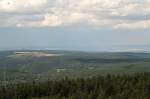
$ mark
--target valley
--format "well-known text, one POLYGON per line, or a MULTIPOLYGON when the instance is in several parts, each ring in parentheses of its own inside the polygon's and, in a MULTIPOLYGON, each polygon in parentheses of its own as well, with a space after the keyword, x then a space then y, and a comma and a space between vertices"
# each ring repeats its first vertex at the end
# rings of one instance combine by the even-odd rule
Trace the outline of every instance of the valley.
POLYGON ((0 54, 0 80, 2 84, 5 81, 14 83, 19 82, 23 82, 37 80, 37 81, 54 80, 58 80, 66 77, 73 78, 80 78, 78 77, 85 78, 92 77, 97 75, 116 74, 128 74, 137 73, 150 72, 150 53, 146 53, 142 52, 138 53, 134 52, 90 52, 70 51, 49 50, 37 50, 39 51, 31 50, 26 50, 24 51, 1 51, 0 54))

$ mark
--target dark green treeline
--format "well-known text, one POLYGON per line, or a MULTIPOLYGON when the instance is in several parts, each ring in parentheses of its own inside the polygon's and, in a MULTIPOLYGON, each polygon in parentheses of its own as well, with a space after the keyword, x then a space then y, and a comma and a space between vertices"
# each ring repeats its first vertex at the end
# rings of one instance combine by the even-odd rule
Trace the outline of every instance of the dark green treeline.
POLYGON ((122 75, 113 75, 99 76, 90 78, 70 79, 66 78, 58 81, 54 81, 38 82, 35 81, 31 83, 11 84, 7 85, 7 87, 1 86, 0 89, 0 99, 150 99, 150 74, 148 73, 142 73, 142 74, 122 75))

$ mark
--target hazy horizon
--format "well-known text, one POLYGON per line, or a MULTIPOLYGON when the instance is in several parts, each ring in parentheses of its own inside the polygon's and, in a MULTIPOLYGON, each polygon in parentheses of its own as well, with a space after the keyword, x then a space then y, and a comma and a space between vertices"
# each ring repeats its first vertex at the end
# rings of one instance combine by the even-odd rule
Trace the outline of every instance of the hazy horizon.
POLYGON ((37 0, 0 0, 0 50, 26 49, 49 49, 72 50, 99 51, 103 51, 134 50, 143 50, 150 51, 150 13, 149 8, 150 0, 115 0, 117 1, 109 0, 92 0, 94 1, 86 0, 37 0))

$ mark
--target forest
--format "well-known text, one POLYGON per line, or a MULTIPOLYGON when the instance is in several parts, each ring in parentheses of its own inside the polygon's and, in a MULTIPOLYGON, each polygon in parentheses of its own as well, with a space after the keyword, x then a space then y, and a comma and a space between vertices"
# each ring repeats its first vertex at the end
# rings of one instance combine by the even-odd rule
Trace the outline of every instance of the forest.
POLYGON ((5 80, 7 80, 7 82, 15 82, 13 83, 20 82, 26 82, 34 80, 43 81, 51 79, 52 80, 56 80, 61 79, 67 76, 69 78, 83 78, 95 76, 99 75, 112 74, 125 74, 123 73, 130 74, 137 73, 150 72, 150 53, 146 53, 142 52, 143 53, 123 52, 114 52, 116 53, 110 52, 88 52, 70 51, 66 51, 46 50, 35 51, 33 50, 23 50, 19 51, 15 50, 17 51, 0 51, 0 83, 4 81, 5 80))
POLYGON ((129 74, 115 75, 111 74, 94 76, 95 77, 83 78, 79 78, 73 79, 65 77, 64 79, 58 80, 50 80, 42 82, 35 81, 31 82, 21 83, 15 84, 1 85, 0 90, 0 99, 150 99, 150 73, 135 73, 137 74, 127 75, 129 74))

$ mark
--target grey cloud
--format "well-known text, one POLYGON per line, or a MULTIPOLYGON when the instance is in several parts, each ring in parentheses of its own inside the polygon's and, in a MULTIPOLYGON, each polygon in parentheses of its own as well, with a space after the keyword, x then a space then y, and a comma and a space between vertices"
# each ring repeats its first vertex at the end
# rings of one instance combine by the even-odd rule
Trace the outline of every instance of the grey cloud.
MULTIPOLYGON (((130 23, 135 24, 134 25, 139 27, 139 25, 135 25, 137 23, 147 24, 148 26, 144 27, 149 28, 147 21, 147 19, 149 23, 150 18, 150 9, 149 4, 150 6, 150 1, 148 0, 91 0, 43 0, 39 0, 35 2, 37 0, 21 0, 23 1, 17 0, 12 0, 10 7, 9 5, 8 7, 7 2, 4 2, 4 0, 0 0, 0 6, 1 4, 0 11, 0 26, 14 26, 17 24, 24 26, 41 27, 50 26, 48 27, 55 26, 70 25, 80 23, 84 23, 89 24, 95 27, 105 26, 108 27, 118 27, 120 23, 122 27, 123 26, 129 28, 130 23)), ((6 0, 5 1, 9 1, 10 0, 6 0)))

